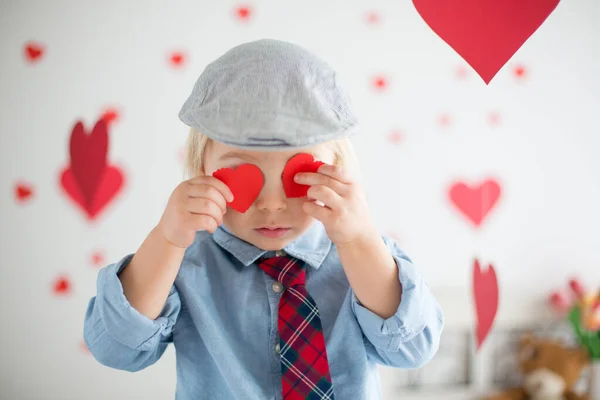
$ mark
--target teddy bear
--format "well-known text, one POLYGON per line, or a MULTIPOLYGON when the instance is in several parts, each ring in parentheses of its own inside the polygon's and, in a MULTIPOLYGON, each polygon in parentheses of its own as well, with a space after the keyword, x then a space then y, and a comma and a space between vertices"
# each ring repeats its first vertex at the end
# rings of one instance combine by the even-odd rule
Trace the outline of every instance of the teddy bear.
POLYGON ((579 395, 573 390, 583 371, 590 363, 587 350, 577 347, 568 347, 556 340, 539 338, 530 334, 526 334, 521 337, 519 344, 518 363, 523 376, 522 385, 519 387, 511 388, 491 396, 484 397, 484 400, 590 400, 587 395, 579 395))

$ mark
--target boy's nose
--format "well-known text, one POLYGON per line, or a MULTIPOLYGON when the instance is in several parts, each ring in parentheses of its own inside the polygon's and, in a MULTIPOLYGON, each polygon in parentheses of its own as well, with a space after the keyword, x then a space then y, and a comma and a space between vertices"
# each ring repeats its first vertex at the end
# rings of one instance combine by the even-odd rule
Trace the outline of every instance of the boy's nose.
POLYGON ((282 183, 278 184, 265 184, 262 189, 256 201, 256 207, 263 211, 268 211, 272 212, 277 211, 281 211, 285 209, 287 205, 287 200, 284 189, 282 183))

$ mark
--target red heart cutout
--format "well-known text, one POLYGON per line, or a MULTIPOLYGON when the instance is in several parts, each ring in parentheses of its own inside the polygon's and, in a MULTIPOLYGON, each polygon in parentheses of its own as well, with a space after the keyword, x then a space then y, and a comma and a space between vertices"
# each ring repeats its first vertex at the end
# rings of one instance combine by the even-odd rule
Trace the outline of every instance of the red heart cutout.
POLYGON ((472 188, 461 182, 454 184, 451 188, 449 194, 450 199, 454 204, 475 226, 479 226, 497 202, 500 196, 501 190, 500 185, 494 180, 490 179, 473 188, 472 188))
POLYGON ((412 0, 416 10, 431 29, 463 58, 480 76, 487 85, 494 76, 546 19, 551 14, 558 4, 560 0, 412 0))
POLYGON ((185 60, 185 54, 182 52, 176 51, 171 54, 170 59, 172 66, 177 67, 181 67, 183 64, 185 60))
POLYGON ((93 129, 91 134, 87 134, 82 122, 78 121, 73 128, 70 139, 70 147, 71 171, 86 205, 89 209, 91 203, 95 197, 95 192, 99 187, 107 166, 108 139, 107 124, 101 117, 97 122, 93 129))
POLYGON ((59 276, 55 281, 53 285, 53 291, 55 295, 65 295, 70 293, 71 291, 71 286, 72 286, 69 278, 65 276, 59 276))
POLYGON ((28 61, 35 61, 37 60, 43 55, 44 49, 41 45, 31 42, 26 45, 25 50, 25 57, 26 57, 28 61))
POLYGON ((105 257, 102 251, 97 251, 93 253, 91 257, 91 262, 93 266, 97 267, 102 265, 105 261, 105 257))
POLYGON ((123 186, 124 180, 122 172, 116 167, 110 166, 106 167, 97 188, 94 191, 94 196, 90 202, 86 201, 76 180, 71 166, 64 168, 61 174, 60 179, 61 186, 69 197, 86 212, 87 216, 91 219, 95 219, 102 210, 112 201, 123 186))
POLYGON ((33 188, 28 184, 24 183, 20 183, 15 186, 15 193, 16 197, 19 202, 23 202, 27 200, 32 196, 33 192, 33 188))
POLYGON ((119 112, 116 108, 112 107, 105 109, 104 113, 102 114, 101 119, 108 125, 118 120, 120 116, 119 112))
POLYGON ((227 205, 239 212, 243 213, 248 209, 258 196, 264 184, 264 178, 261 170, 255 164, 242 164, 234 169, 230 168, 222 168, 214 172, 212 175, 226 184, 232 192, 234 198, 233 202, 228 202, 227 205))
POLYGON ((306 185, 297 183, 293 179, 296 174, 302 172, 317 172, 320 166, 326 163, 320 161, 316 161, 311 154, 303 153, 299 153, 293 157, 287 162, 282 174, 282 179, 285 193, 288 198, 294 198, 306 196, 310 185, 306 185))
POLYGON ((251 10, 247 7, 239 7, 238 9, 237 7, 236 13, 239 19, 243 19, 241 20, 247 19, 249 18, 251 10))
POLYGON ((497 312, 499 299, 498 281, 494 267, 490 263, 486 272, 482 272, 479 262, 476 258, 473 268, 473 291, 476 315, 476 335, 477 349, 479 349, 485 339, 488 335, 492 326, 497 312))

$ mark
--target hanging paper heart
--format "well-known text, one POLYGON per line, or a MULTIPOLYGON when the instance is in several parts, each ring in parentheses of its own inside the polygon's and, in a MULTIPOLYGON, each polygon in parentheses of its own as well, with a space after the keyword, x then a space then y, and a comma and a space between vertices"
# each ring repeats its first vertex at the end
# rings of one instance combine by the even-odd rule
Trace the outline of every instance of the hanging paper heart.
POLYGON ((86 205, 89 206, 93 199, 105 172, 107 165, 108 137, 107 124, 103 119, 99 119, 92 130, 91 134, 86 133, 83 123, 79 120, 75 125, 71 134, 70 147, 71 171, 86 205))
POLYGON ((78 121, 71 132, 70 141, 70 164, 60 172, 60 183, 67 195, 84 210, 90 219, 94 219, 103 208, 111 201, 122 188, 124 179, 121 170, 117 167, 109 166, 107 161, 108 147, 108 133, 106 123, 103 119, 99 119, 90 134, 86 132, 82 122, 78 121))
POLYGON ((490 264, 485 272, 481 271, 480 262, 476 258, 473 268, 473 295, 475 304, 476 318, 476 347, 479 349, 491 330, 498 308, 499 296, 498 283, 496 273, 494 267, 490 264))
POLYGON ((465 216, 477 227, 480 226, 484 219, 498 202, 501 192, 501 187, 494 179, 489 179, 473 187, 471 187, 462 182, 458 182, 452 185, 449 192, 449 196, 451 201, 458 209, 465 216))
POLYGON ((230 168, 222 168, 214 172, 212 175, 226 184, 231 191, 234 197, 234 201, 226 203, 228 206, 243 214, 248 209, 258 196, 264 184, 264 177, 261 170, 255 164, 242 164, 234 169, 230 168))
POLYGON ((69 197, 84 211, 90 220, 97 218, 99 214, 116 196, 122 189, 124 182, 124 175, 118 167, 112 166, 107 166, 91 202, 86 201, 75 178, 73 171, 72 166, 68 166, 60 174, 60 182, 61 186, 69 197))
POLYGON ((282 179, 285 193, 288 198, 294 198, 306 196, 310 186, 296 183, 294 180, 294 176, 298 173, 303 172, 317 172, 318 168, 325 163, 320 161, 316 161, 311 154, 303 153, 299 153, 293 157, 287 162, 282 174, 282 179))
POLYGON ((480 76, 487 85, 496 74, 539 27, 553 11, 558 4, 560 0, 412 0, 417 11, 432 30, 461 56, 480 76))

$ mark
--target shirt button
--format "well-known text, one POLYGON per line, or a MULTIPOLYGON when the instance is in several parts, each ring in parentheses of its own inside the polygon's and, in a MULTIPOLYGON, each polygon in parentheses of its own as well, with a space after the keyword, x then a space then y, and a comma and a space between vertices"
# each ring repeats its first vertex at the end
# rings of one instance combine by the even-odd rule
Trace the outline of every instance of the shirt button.
POLYGON ((278 355, 280 352, 280 345, 278 342, 275 347, 275 350, 278 355))
POLYGON ((281 250, 276 250, 275 253, 276 256, 281 257, 279 256, 283 256, 285 255, 285 251, 281 250))
POLYGON ((273 282, 272 286, 272 290, 277 293, 281 293, 283 290, 283 286, 280 282, 276 281, 277 282, 273 282))

